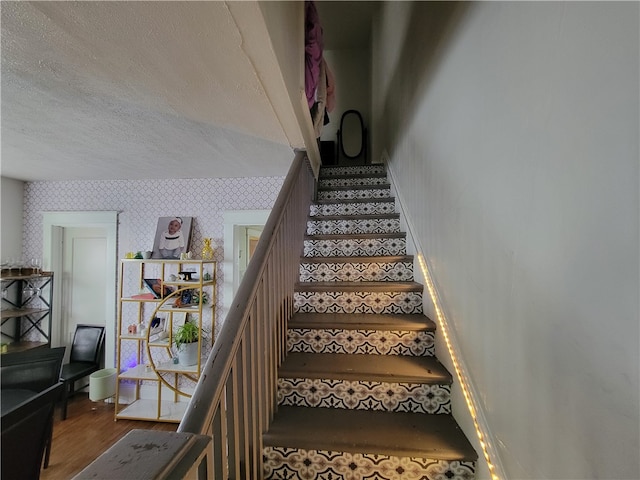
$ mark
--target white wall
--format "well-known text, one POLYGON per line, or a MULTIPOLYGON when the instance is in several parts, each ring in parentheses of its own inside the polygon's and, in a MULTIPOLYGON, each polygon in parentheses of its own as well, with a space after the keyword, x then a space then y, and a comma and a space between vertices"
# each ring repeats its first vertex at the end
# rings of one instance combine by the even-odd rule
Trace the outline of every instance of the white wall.
POLYGON ((361 113, 366 128, 370 129, 371 121, 370 108, 371 90, 371 81, 370 50, 360 49, 341 49, 339 50, 325 50, 324 56, 334 75, 336 84, 336 103, 335 110, 329 114, 330 123, 323 128, 321 140, 328 140, 337 141, 337 130, 339 129, 341 116, 345 111, 353 109, 361 113))
POLYGON ((24 182, 17 180, 4 177, 0 177, 1 181, 0 189, 1 195, 1 210, 0 217, 2 226, 1 230, 0 251, 0 258, 3 262, 8 259, 22 259, 22 234, 23 212, 23 196, 24 182))
MULTIPOLYGON (((429 264, 448 324, 457 340, 486 421, 504 478, 525 479, 640 478, 639 325, 639 61, 639 4, 635 2, 479 2, 471 4, 387 2, 374 32, 373 93, 377 156, 385 151, 421 248, 429 264)), ((454 413, 469 431, 469 423, 457 402, 454 413)))

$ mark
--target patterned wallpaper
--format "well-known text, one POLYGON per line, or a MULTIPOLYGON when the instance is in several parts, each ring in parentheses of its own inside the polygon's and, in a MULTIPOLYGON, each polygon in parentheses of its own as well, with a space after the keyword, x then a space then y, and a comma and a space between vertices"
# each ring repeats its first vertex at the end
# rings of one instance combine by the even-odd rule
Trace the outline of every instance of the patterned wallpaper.
MULTIPOLYGON (((217 312, 221 312, 223 289, 223 213, 227 210, 242 210, 269 209, 273 206, 285 177, 252 177, 248 178, 221 178, 197 179, 85 181, 26 182, 25 186, 24 205, 23 258, 40 256, 43 248, 42 211, 119 211, 118 246, 118 258, 122 258, 126 251, 151 250, 159 217, 180 215, 194 217, 191 245, 190 249, 199 257, 204 237, 212 237, 218 268, 217 312)), ((223 320, 217 316, 216 331, 223 320)))

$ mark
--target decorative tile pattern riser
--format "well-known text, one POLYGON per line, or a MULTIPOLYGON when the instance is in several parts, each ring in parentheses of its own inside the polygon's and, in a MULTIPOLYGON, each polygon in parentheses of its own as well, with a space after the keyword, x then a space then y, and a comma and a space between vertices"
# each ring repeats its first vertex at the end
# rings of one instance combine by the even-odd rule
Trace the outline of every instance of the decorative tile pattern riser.
POLYGON ((324 191, 322 190, 318 191, 318 200, 347 200, 366 199, 387 198, 391 198, 391 192, 389 188, 381 189, 376 189, 373 188, 369 189, 343 190, 332 190, 324 191))
POLYGON ((265 447, 263 451, 264 476, 266 480, 368 480, 406 480, 410 479, 431 480, 471 480, 475 478, 475 462, 436 460, 408 457, 393 457, 384 455, 295 449, 283 447, 265 447))
POLYGON ((386 172, 385 166, 381 164, 372 165, 358 166, 321 168, 320 173, 320 178, 336 176, 361 175, 374 174, 381 174, 386 172))
POLYGON ((294 307, 297 312, 306 313, 402 313, 407 314, 422 313, 422 294, 417 292, 398 292, 394 293, 388 292, 294 292, 294 307))
POLYGON ((353 262, 345 263, 334 263, 325 262, 321 263, 300 263, 300 282, 337 281, 413 281, 413 262, 387 262, 373 263, 367 262, 357 263, 353 262))
POLYGON ((319 329, 309 329, 297 328, 288 330, 287 339, 287 348, 288 352, 313 353, 371 354, 380 355, 435 356, 435 333, 431 331, 405 331, 371 330, 319 329))
POLYGON ((292 406, 336 408, 354 410, 367 410, 432 414, 451 414, 450 385, 430 385, 414 383, 398 383, 363 381, 353 381, 326 379, 288 378, 279 378, 278 383, 277 397, 279 405, 292 406))
POLYGON ((374 239, 350 239, 328 240, 304 240, 304 257, 310 257, 349 256, 371 256, 394 255, 402 255, 406 254, 406 238, 393 238, 389 239, 385 238, 374 239))
POLYGON ((399 219, 352 219, 330 220, 311 220, 307 222, 307 235, 325 235, 329 234, 334 235, 384 233, 400 233, 400 223, 399 219))
POLYGON ((319 188, 345 187, 350 186, 375 186, 388 185, 388 181, 386 177, 363 177, 361 178, 343 178, 319 179, 318 184, 319 188))
POLYGON ((368 202, 366 203, 347 203, 325 204, 312 204, 310 208, 310 216, 335 215, 372 215, 376 214, 380 215, 391 214, 395 213, 395 202, 368 202))

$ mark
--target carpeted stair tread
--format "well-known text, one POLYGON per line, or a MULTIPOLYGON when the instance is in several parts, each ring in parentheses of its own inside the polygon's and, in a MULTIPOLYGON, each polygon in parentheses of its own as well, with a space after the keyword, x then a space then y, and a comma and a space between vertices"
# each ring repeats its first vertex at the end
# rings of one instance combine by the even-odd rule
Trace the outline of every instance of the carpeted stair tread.
POLYGON ((295 284, 295 292, 395 292, 417 292, 422 293, 423 289, 423 285, 416 282, 381 282, 367 281, 349 282, 299 282, 295 284))
POLYGON ((413 255, 390 255, 388 256, 370 256, 366 257, 350 256, 316 257, 301 257, 301 263, 380 263, 405 262, 413 262, 413 255))
POLYGON ((302 313, 298 312, 288 321, 288 329, 333 329, 356 330, 377 330, 400 331, 435 331, 436 323, 423 314, 380 314, 358 313, 302 313))
POLYGON ((286 357, 278 372, 279 378, 301 378, 400 383, 431 384, 452 384, 452 376, 440 362, 434 357, 415 357, 396 355, 380 355, 329 353, 299 353, 289 352, 286 357))
POLYGON ((422 414, 414 413, 280 406, 268 430, 262 437, 265 446, 318 450, 338 451, 445 460, 477 461, 477 454, 451 415, 445 414, 422 414))

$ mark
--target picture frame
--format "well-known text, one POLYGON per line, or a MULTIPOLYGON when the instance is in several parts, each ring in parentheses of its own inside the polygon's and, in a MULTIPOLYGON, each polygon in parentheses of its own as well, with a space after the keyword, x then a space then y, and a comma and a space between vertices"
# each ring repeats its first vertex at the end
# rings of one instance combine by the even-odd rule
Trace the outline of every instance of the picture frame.
POLYGON ((168 216, 164 217, 159 217, 156 230, 151 258, 158 259, 179 260, 181 254, 189 251, 192 233, 193 223, 193 217, 175 216, 168 216))

